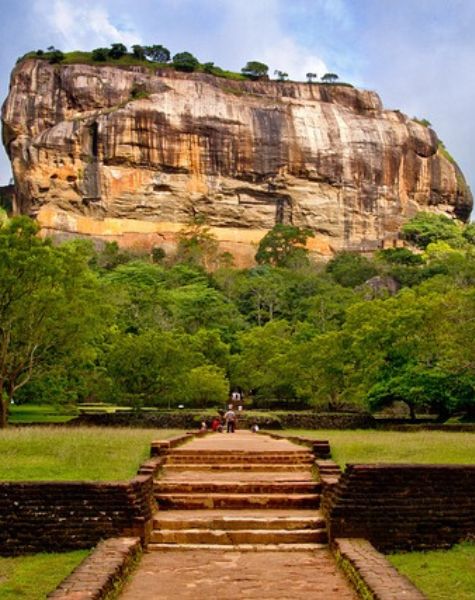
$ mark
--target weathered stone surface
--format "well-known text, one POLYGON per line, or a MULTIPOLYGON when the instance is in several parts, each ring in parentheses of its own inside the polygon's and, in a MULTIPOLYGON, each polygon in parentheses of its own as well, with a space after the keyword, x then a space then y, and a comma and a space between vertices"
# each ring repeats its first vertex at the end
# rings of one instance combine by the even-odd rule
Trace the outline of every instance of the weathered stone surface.
POLYGON ((243 552, 235 548, 210 550, 194 549, 185 554, 178 550, 154 552, 145 555, 139 568, 124 589, 121 600, 154 600, 158 597, 162 600, 206 600, 217 597, 221 600, 233 600, 240 598, 251 600, 272 600, 289 597, 295 600, 319 599, 332 600, 356 600, 358 596, 344 576, 337 568, 329 550, 312 548, 295 552, 283 551, 243 552))
POLYGON ((342 248, 371 248, 396 236, 401 223, 421 208, 468 218, 472 204, 471 195, 457 166, 440 153, 436 133, 396 111, 383 110, 378 95, 346 86, 263 81, 251 82, 230 81, 203 74, 182 74, 169 69, 155 72, 139 67, 122 68, 88 65, 49 65, 45 60, 23 60, 13 71, 9 95, 3 107, 3 139, 13 165, 19 210, 37 216, 45 232, 88 235, 98 239, 118 240, 123 246, 173 248, 177 233, 193 215, 205 215, 223 249, 233 252, 239 265, 251 263, 256 243, 277 220, 311 228, 317 236, 309 241, 310 250, 323 256, 342 248))

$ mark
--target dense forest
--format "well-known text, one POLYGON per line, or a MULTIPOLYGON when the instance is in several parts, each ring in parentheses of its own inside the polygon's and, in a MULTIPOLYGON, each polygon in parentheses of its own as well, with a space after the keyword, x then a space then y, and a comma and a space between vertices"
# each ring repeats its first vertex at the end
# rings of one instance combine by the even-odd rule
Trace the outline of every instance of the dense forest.
POLYGON ((231 389, 240 389, 253 407, 294 409, 317 407, 335 411, 350 405, 376 410, 397 400, 406 403, 409 412, 430 411, 444 419, 455 413, 473 413, 475 381, 475 225, 463 225, 438 214, 420 213, 404 226, 405 247, 378 251, 372 258, 348 252, 339 253, 327 263, 311 262, 304 245, 311 232, 288 225, 278 225, 263 238, 256 254, 257 266, 242 270, 232 267, 232 256, 220 253, 217 243, 204 223, 196 222, 182 229, 176 255, 168 257, 160 247, 142 257, 122 250, 114 243, 108 243, 98 252, 89 241, 79 239, 58 245, 37 235, 37 224, 26 217, 3 218, 0 230, 0 383, 3 425, 11 402, 74 403, 88 401, 112 402, 129 406, 186 407, 221 406, 231 389))

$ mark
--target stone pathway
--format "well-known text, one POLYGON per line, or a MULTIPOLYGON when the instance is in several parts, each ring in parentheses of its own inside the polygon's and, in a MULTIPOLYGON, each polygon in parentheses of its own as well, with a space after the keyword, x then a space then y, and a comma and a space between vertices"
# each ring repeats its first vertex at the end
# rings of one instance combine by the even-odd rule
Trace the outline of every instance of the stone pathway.
POLYGON ((357 598, 344 577, 337 569, 329 551, 322 549, 317 551, 289 552, 248 552, 203 550, 186 552, 175 551, 165 553, 153 552, 144 556, 138 570, 122 596, 122 600, 179 600, 183 599, 204 600, 282 600, 286 599, 301 600, 353 600, 357 598))
POLYGON ((311 470, 314 458, 308 449, 285 440, 276 440, 267 436, 238 431, 234 434, 214 434, 202 437, 169 452, 163 476, 155 484, 156 497, 160 508, 154 519, 154 528, 149 549, 121 596, 122 600, 231 599, 291 599, 353 600, 357 597, 350 585, 338 569, 327 547, 324 520, 319 510, 320 484, 314 481, 311 470))

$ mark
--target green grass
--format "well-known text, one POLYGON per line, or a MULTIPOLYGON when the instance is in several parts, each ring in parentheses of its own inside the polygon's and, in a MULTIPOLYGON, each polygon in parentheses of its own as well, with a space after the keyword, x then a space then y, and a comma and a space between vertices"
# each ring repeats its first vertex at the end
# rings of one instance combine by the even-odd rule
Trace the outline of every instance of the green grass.
POLYGON ((423 552, 413 552, 389 555, 388 559, 399 571, 405 575, 431 600, 475 600, 475 543, 462 543, 446 551, 442 550, 423 552))
POLYGON ((302 435, 316 439, 329 439, 333 458, 342 467, 347 463, 427 463, 454 464, 475 464, 475 435, 471 433, 459 432, 420 431, 412 432, 358 430, 285 430, 289 434, 302 435))
POLYGON ((53 591, 62 580, 90 553, 82 550, 67 553, 49 554, 44 553, 26 556, 7 558, 0 557, 0 599, 5 600, 44 600, 49 592, 53 591))
POLYGON ((444 143, 440 140, 439 139, 438 146, 438 152, 445 158, 450 162, 455 165, 455 160, 449 152, 446 147, 444 143))
POLYGON ((9 413, 9 420, 10 424, 32 423, 64 423, 74 418, 77 414, 76 408, 67 408, 59 406, 47 405, 40 405, 24 404, 22 405, 11 405, 9 413))
POLYGON ((31 480, 84 480, 91 481, 128 479, 135 474, 140 463, 149 456, 150 442, 155 439, 165 439, 182 432, 178 430, 158 430, 148 429, 65 427, 40 427, 12 428, 0 431, 0 480, 20 481, 31 480))

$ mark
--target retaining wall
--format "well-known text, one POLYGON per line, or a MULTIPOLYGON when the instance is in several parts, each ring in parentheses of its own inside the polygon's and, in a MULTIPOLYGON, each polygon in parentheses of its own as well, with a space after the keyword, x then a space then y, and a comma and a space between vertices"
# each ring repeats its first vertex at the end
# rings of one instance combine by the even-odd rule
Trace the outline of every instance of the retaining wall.
POLYGON ((136 477, 126 482, 0 482, 0 554, 5 556, 37 552, 58 551, 89 548, 98 543, 101 539, 118 536, 135 536, 147 541, 151 520, 155 507, 153 495, 153 478, 149 475, 136 477))
MULTIPOLYGON (((376 422, 369 413, 332 413, 298 412, 276 412, 259 415, 256 411, 249 415, 245 412, 239 415, 238 428, 248 429, 252 423, 257 423, 261 428, 270 429, 362 429, 374 427, 376 422)), ((210 419, 210 415, 186 411, 160 412, 100 414, 83 415, 69 422, 68 425, 79 426, 83 425, 104 426, 166 428, 188 429, 199 428, 202 422, 210 419)))
POLYGON ((340 478, 324 488, 322 507, 327 519, 330 538, 366 538, 380 551, 389 551, 399 549, 416 549, 448 547, 465 538, 475 536, 475 465, 350 465, 340 478))

